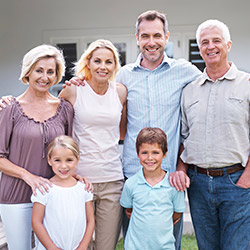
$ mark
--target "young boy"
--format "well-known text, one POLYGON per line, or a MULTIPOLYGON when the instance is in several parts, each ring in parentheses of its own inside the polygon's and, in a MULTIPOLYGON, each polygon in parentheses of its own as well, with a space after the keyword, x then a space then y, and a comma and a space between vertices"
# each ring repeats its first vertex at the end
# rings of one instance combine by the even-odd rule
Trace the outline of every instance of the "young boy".
POLYGON ((177 222, 180 218, 185 209, 184 192, 179 192, 174 188, 170 186, 168 179, 169 173, 161 168, 162 160, 166 157, 167 149, 167 143, 166 134, 159 128, 144 128, 139 132, 136 142, 136 148, 138 157, 143 168, 136 174, 126 181, 121 197, 120 202, 123 207, 127 208, 127 215, 132 211, 130 222, 124 245, 125 250, 145 249, 146 250, 152 249, 156 250, 169 249, 175 249, 174 243, 175 241, 173 234, 173 224, 177 222))

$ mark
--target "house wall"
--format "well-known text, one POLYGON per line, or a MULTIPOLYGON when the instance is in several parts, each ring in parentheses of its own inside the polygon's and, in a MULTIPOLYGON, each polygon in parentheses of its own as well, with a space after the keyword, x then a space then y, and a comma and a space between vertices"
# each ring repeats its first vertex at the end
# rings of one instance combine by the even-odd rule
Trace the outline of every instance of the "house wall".
POLYGON ((0 0, 0 73, 1 77, 0 86, 0 96, 8 94, 19 95, 26 87, 17 79, 19 78, 21 61, 24 54, 31 48, 48 41, 48 34, 55 34, 59 32, 68 34, 72 31, 81 33, 87 35, 94 31, 98 31, 97 35, 104 35, 107 30, 110 35, 115 35, 125 33, 130 36, 134 36, 134 26, 137 16, 144 11, 150 9, 156 9, 166 13, 169 21, 170 35, 171 41, 171 33, 179 35, 186 31, 195 34, 196 27, 203 21, 210 18, 215 18, 224 21, 230 28, 233 44, 229 59, 234 61, 240 69, 250 72, 250 50, 249 46, 250 42, 250 33, 249 31, 250 19, 249 11, 250 7, 250 1, 246 0, 233 1, 229 0, 217 0, 203 1, 193 0, 185 1, 175 0, 177 1, 163 0, 152 1, 146 0, 140 1, 132 0, 123 1, 117 0, 106 0, 104 1, 96 0, 89 1, 83 0, 11 0, 0 0))

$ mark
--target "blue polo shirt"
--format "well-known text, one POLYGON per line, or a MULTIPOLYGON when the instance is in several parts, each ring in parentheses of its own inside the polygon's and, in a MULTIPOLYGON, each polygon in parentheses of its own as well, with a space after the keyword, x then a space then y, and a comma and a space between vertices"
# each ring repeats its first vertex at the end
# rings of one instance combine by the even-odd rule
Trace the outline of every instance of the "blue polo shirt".
POLYGON ((126 208, 133 208, 133 209, 125 241, 125 250, 134 250, 139 249, 150 250, 175 249, 174 243, 175 241, 173 234, 173 221, 172 216, 174 211, 181 213, 185 211, 185 205, 184 192, 178 192, 175 188, 171 187, 168 180, 169 174, 167 172, 163 180, 154 186, 153 187, 148 183, 144 177, 142 168, 138 173, 129 178, 126 182, 121 196, 120 205, 126 208))

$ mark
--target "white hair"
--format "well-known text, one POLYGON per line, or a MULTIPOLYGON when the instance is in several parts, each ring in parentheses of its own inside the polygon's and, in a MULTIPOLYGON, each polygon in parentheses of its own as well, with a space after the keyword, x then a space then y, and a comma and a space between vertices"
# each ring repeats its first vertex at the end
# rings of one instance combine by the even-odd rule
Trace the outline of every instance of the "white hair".
POLYGON ((199 47, 200 45, 200 35, 203 29, 209 28, 216 27, 220 29, 222 33, 222 37, 226 43, 232 40, 230 38, 230 33, 228 27, 222 22, 218 20, 216 20, 210 19, 200 24, 196 32, 196 40, 199 47))

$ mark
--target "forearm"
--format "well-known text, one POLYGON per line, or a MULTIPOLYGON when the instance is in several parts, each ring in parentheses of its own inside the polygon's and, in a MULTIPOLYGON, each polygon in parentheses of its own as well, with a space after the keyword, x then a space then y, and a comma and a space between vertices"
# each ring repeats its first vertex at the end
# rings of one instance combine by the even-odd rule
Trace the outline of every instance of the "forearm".
POLYGON ((95 225, 94 212, 93 206, 93 202, 91 201, 86 203, 86 220, 87 218, 86 228, 84 236, 77 249, 78 250, 87 250, 89 244, 92 238, 93 233, 95 225))
POLYGON ((249 156, 247 164, 241 176, 237 182, 236 184, 241 187, 244 188, 249 188, 250 186, 250 158, 249 156))
POLYGON ((181 217, 182 213, 180 213, 174 212, 173 215, 173 223, 174 225, 179 222, 179 221, 181 217))
POLYGON ((25 175, 29 174, 29 172, 23 168, 16 165, 9 161, 8 159, 4 158, 0 158, 0 171, 7 175, 17 178, 22 179, 26 178, 25 177, 25 175))
POLYGON ((184 147, 183 144, 181 144, 179 150, 179 152, 178 157, 176 170, 179 171, 183 171, 185 174, 187 171, 187 164, 182 161, 181 157, 180 157, 183 151, 184 151, 184 147))

